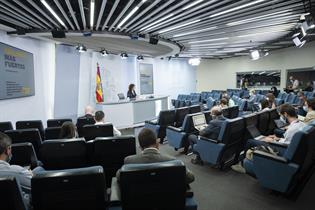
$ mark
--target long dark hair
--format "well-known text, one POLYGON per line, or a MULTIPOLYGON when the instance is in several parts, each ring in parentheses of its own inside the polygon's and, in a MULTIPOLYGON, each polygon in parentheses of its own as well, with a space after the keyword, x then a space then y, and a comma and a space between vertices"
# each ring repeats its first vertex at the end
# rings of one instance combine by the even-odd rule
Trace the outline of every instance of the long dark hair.
POLYGON ((68 122, 64 122, 62 125, 59 137, 61 139, 68 139, 75 138, 76 136, 76 127, 72 122, 66 121, 68 122))
POLYGON ((132 92, 132 91, 135 86, 135 84, 130 84, 128 88, 128 92, 132 92))

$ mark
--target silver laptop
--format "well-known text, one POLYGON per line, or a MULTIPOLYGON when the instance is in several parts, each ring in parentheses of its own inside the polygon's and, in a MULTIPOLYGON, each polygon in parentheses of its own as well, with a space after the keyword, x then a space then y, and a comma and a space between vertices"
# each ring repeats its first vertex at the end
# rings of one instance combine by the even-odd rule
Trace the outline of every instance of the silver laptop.
POLYGON ((192 116, 193 124, 194 122, 194 127, 199 131, 200 131, 207 127, 206 119, 205 118, 204 114, 198 114, 200 115, 196 115, 192 116))
POLYGON ((266 137, 262 135, 261 134, 259 130, 258 130, 256 126, 251 126, 246 129, 249 131, 249 132, 252 138, 254 138, 256 140, 262 140, 266 137))
POLYGON ((124 100, 125 98, 124 94, 122 93, 118 93, 117 95, 119 99, 120 100, 124 100))

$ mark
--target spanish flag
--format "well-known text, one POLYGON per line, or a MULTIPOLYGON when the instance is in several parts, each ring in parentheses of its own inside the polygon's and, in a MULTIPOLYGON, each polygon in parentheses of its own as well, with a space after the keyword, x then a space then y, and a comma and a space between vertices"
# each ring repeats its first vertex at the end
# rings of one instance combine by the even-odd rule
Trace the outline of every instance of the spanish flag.
POLYGON ((101 79, 99 64, 97 62, 97 68, 96 83, 96 102, 99 103, 103 102, 103 91, 101 79))

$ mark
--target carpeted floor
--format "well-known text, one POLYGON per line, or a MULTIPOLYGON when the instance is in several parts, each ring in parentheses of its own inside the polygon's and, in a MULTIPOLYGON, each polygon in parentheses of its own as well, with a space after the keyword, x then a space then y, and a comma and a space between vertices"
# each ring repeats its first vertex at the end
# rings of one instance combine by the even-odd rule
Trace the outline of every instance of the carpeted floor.
MULTIPOLYGON (((160 147, 161 152, 175 157, 183 161, 186 165, 195 175, 195 180, 191 185, 194 192, 194 198, 198 204, 198 210, 278 210, 282 209, 289 210, 309 210, 314 209, 312 201, 315 195, 315 176, 313 176, 296 202, 291 201, 279 195, 276 195, 267 189, 263 189, 255 179, 245 174, 238 173, 231 170, 223 171, 211 168, 211 166, 207 165, 201 166, 192 164, 190 161, 193 157, 180 154, 167 144, 165 144, 160 147)), ((140 129, 135 129, 135 131, 132 130, 124 131, 124 134, 133 134, 134 132, 136 136, 140 129)))

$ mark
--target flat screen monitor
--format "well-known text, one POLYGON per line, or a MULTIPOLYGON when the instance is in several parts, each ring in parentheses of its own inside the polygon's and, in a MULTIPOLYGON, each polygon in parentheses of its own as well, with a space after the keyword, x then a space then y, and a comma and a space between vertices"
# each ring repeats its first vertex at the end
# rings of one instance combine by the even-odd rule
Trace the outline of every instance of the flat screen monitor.
POLYGON ((34 67, 33 54, 17 48, 8 45, 0 42, 0 100, 7 99, 23 97, 31 96, 35 95, 34 72, 34 67))

